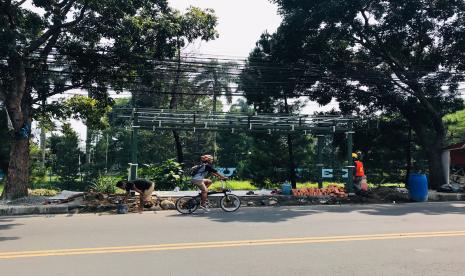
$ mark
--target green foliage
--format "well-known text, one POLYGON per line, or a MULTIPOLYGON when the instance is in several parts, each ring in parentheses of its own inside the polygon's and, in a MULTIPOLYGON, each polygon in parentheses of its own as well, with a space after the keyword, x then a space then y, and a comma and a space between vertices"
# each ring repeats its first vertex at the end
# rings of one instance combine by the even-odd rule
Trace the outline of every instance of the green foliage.
POLYGON ((229 71, 231 67, 237 66, 235 63, 219 63, 218 60, 212 60, 206 65, 194 79, 193 82, 198 88, 197 89, 202 92, 211 94, 213 97, 213 111, 217 110, 216 102, 216 98, 223 94, 226 96, 228 103, 232 103, 232 98, 231 83, 236 81, 236 78, 231 75, 229 71))
POLYGON ((31 189, 33 190, 29 190, 28 194, 31 196, 54 196, 58 194, 58 191, 53 189, 31 189))
POLYGON ((461 142, 465 140, 465 109, 464 109, 451 114, 449 114, 444 117, 444 121, 445 121, 448 128, 449 139, 448 144, 452 144, 461 142))
POLYGON ((430 169, 430 180, 434 188, 443 183, 444 175, 439 160, 444 141, 445 131, 441 116, 462 108, 463 100, 459 98, 458 88, 464 77, 465 66, 463 29, 465 6, 462 1, 442 1, 394 0, 356 1, 336 0, 332 1, 322 0, 313 1, 273 0, 277 5, 284 20, 274 35, 263 34, 251 56, 242 79, 244 91, 251 91, 249 99, 259 103, 258 107, 269 107, 271 104, 263 104, 264 95, 296 97, 304 95, 322 105, 330 103, 333 99, 337 100, 343 114, 370 114, 381 111, 388 115, 401 114, 414 130, 423 149, 428 154, 430 169), (258 67, 254 63, 266 62, 270 64, 267 69, 258 67), (253 80, 260 76, 260 82, 253 80))
MULTIPOLYGON (((245 180, 228 180, 224 182, 225 188, 231 189, 234 190, 255 190, 259 189, 250 182, 251 181, 245 180)), ((211 190, 216 190, 222 188, 223 182, 221 181, 215 181, 210 187, 211 190)))
POLYGON ((96 180, 95 179, 90 187, 90 189, 96 192, 104 193, 109 194, 115 194, 117 191, 116 183, 120 180, 120 178, 109 176, 99 176, 96 180))
MULTIPOLYGON (((173 57, 176 51, 183 46, 184 40, 192 41, 198 38, 208 41, 217 37, 216 29, 217 19, 212 10, 207 9, 189 8, 184 15, 169 7, 167 0, 126 1, 115 0, 63 1, 33 0, 35 1, 2 1, 0 11, 0 60, 7 61, 0 66, 0 98, 7 103, 17 132, 23 124, 39 117, 44 125, 49 125, 53 116, 61 118, 68 115, 77 116, 86 120, 88 126, 100 128, 105 127, 106 123, 99 120, 112 102, 108 94, 109 89, 120 91, 138 87, 142 87, 141 82, 148 81, 150 90, 161 78, 153 75, 154 63, 146 60, 161 60, 173 57), (79 97, 66 104, 60 100, 50 101, 49 97, 74 89, 86 89, 92 101, 79 97), (151 72, 150 76, 141 72, 151 72)), ((27 175, 19 175, 16 181, 7 184, 8 197, 18 196, 12 191, 19 190, 24 194, 27 175), (23 189, 10 189, 9 186, 17 186, 23 189)), ((57 165, 62 177, 72 181, 73 172, 67 177, 61 163, 57 165)), ((13 156, 24 163, 26 156, 17 156, 13 156)), ((10 143, 3 143, 1 147, 8 147, 10 143)), ((2 162, 7 158, 0 158, 2 162)))
POLYGON ((66 117, 77 119, 82 119, 86 126, 92 129, 104 129, 109 126, 106 115, 111 109, 108 103, 99 101, 99 100, 84 96, 80 95, 76 95, 66 100, 65 103, 66 117))
MULTIPOLYGON (((362 151, 365 170, 369 181, 374 183, 397 182, 405 182, 406 178, 408 159, 408 149, 410 145, 412 165, 411 172, 425 172, 428 168, 428 160, 425 152, 421 148, 418 136, 412 132, 412 139, 409 143, 409 124, 402 116, 398 115, 380 117, 378 120, 359 122, 354 126, 358 129, 354 135, 354 150, 358 150, 362 151)), ((345 149, 346 141, 342 134, 336 142, 339 148, 345 149)), ((343 150, 338 153, 343 155, 347 152, 343 150)))
POLYGON ((181 187, 183 183, 182 176, 183 174, 182 165, 173 159, 168 159, 161 164, 157 166, 152 164, 140 169, 139 175, 143 178, 149 179, 155 182, 155 186, 157 190, 172 190, 177 186, 181 187))
POLYGON ((62 128, 63 136, 52 135, 51 140, 51 153, 54 154, 55 158, 54 162, 55 166, 54 168, 56 173, 64 183, 73 183, 78 176, 79 168, 79 156, 80 152, 78 146, 78 138, 77 133, 73 130, 69 124, 65 123, 62 128))

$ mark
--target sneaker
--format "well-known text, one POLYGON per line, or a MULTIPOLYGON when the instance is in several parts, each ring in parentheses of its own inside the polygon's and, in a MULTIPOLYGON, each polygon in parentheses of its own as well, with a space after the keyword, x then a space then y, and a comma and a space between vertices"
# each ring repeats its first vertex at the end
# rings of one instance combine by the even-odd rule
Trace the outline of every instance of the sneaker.
POLYGON ((199 205, 200 208, 207 212, 211 211, 210 210, 207 206, 199 205))

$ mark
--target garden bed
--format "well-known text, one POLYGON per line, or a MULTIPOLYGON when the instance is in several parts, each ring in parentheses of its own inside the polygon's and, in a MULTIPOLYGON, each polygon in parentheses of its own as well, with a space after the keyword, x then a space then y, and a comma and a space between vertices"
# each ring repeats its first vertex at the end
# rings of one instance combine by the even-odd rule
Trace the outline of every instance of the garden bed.
MULTIPOLYGON (((240 197, 243 207, 282 206, 328 205, 349 204, 365 204, 410 202, 408 195, 404 190, 393 187, 379 187, 368 191, 361 195, 348 196, 339 190, 334 193, 329 193, 322 195, 301 195, 261 194, 245 195, 241 192, 240 197)), ((109 194, 90 192, 78 194, 69 193, 69 197, 57 198, 40 196, 32 196, 12 201, 0 201, 0 206, 5 208, 14 206, 28 208, 40 206, 47 208, 46 206, 67 207, 67 212, 74 213, 97 213, 101 212, 116 213, 118 205, 124 197, 120 194, 109 194)), ((157 211, 174 209, 174 204, 177 198, 186 195, 182 193, 168 193, 163 196, 157 197, 153 197, 155 203, 152 207, 143 209, 146 211, 157 211)), ((138 212, 138 195, 128 199, 127 204, 129 213, 138 212)), ((213 208, 219 207, 219 201, 222 196, 212 196, 208 198, 213 208)), ((191 194, 197 194, 194 190, 191 194)))

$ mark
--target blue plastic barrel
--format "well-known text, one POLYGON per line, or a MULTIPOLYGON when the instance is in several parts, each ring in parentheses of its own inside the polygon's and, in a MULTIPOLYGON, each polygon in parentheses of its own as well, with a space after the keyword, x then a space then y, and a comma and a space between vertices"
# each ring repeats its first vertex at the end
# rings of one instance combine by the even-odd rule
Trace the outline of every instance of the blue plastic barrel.
POLYGON ((421 202, 427 201, 428 197, 428 183, 426 175, 422 174, 410 174, 409 177, 408 182, 410 198, 414 201, 421 202))
POLYGON ((283 183, 281 189, 282 187, 282 194, 285 195, 291 195, 291 191, 292 187, 291 184, 287 183, 283 183))

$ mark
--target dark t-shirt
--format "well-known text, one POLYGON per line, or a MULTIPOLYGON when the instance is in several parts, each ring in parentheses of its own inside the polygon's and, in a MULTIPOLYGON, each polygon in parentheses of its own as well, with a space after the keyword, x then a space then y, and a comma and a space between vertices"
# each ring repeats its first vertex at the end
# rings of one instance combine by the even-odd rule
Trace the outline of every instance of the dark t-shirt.
POLYGON ((192 179, 197 180, 204 179, 208 173, 217 173, 217 171, 212 165, 207 163, 203 163, 202 166, 193 177, 192 179))
POLYGON ((136 179, 138 180, 128 181, 128 185, 126 187, 126 191, 129 192, 130 190, 134 190, 134 187, 142 191, 146 190, 150 188, 153 182, 148 180, 142 179, 136 179))
POLYGON ((217 170, 210 164, 205 164, 205 171, 211 173, 217 173, 217 170))

